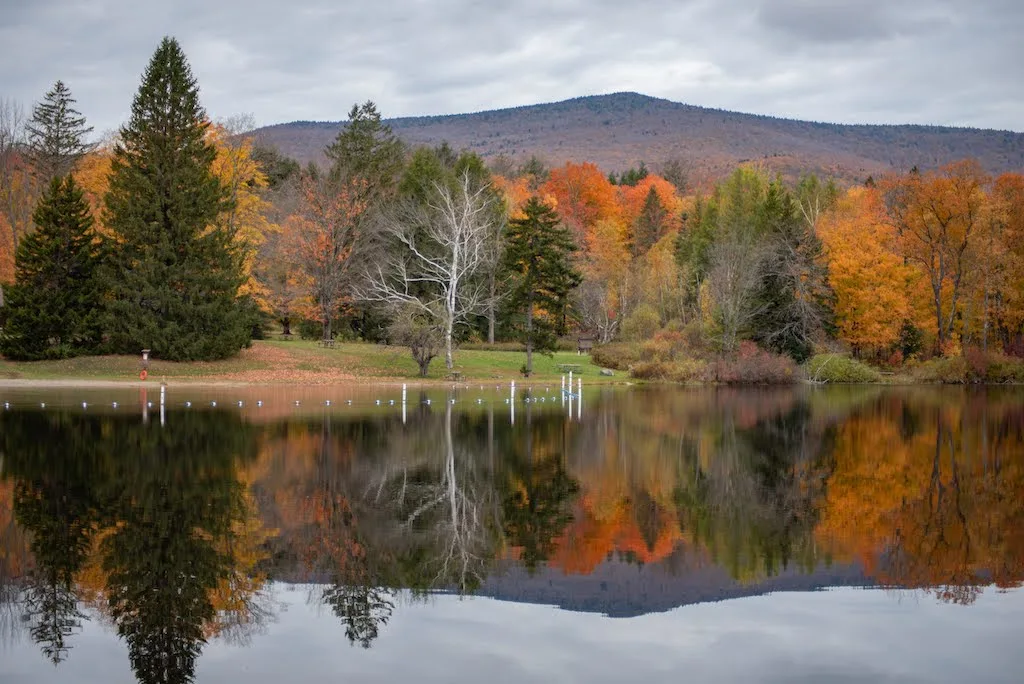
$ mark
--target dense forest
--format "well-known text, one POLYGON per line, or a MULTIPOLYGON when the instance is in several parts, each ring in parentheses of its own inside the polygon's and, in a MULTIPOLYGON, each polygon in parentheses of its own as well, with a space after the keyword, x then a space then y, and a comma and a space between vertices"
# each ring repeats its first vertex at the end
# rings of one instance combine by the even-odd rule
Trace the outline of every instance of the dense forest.
POLYGON ((269 332, 319 339, 349 339, 409 346, 424 373, 437 356, 451 369, 457 345, 471 341, 526 350, 523 374, 530 375, 532 353, 554 350, 560 339, 593 336, 596 362, 645 378, 729 382, 790 381, 802 363, 810 379, 869 380, 880 369, 912 368, 927 380, 1021 381, 1024 349, 1024 174, 1007 172, 994 178, 970 158, 931 169, 881 174, 853 184, 808 173, 784 178, 756 162, 742 163, 710 184, 696 182, 685 152, 657 164, 608 171, 588 162, 549 167, 540 157, 482 156, 447 145, 410 147, 391 129, 371 101, 352 107, 348 120, 323 152, 324 164, 302 164, 259 142, 244 117, 213 123, 200 104, 198 85, 176 40, 164 39, 144 73, 129 120, 112 140, 96 143, 67 86, 59 80, 27 116, 7 100, 0 109, 0 281, 3 285, 1 352, 13 360, 152 350, 156 359, 189 360, 225 358, 269 332))

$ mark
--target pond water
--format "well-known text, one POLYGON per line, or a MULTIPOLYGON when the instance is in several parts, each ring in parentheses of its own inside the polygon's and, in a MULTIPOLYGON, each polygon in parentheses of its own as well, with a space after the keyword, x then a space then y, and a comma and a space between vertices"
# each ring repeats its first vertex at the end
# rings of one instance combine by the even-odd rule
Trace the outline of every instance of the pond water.
POLYGON ((486 386, 409 390, 403 405, 401 387, 195 389, 41 391, 0 387, 0 682, 451 682, 796 681, 819 682, 1018 682, 1024 663, 1020 642, 1024 610, 1024 390, 846 387, 755 390, 586 387, 582 401, 566 402, 558 387, 486 386))

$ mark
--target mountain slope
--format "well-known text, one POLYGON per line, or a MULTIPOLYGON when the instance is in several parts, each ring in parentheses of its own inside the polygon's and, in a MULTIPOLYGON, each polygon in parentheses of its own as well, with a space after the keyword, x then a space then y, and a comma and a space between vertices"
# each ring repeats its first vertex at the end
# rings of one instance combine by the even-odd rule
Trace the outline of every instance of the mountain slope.
MULTIPOLYGON (((447 140, 455 149, 471 149, 486 157, 504 154, 521 161, 534 153, 555 166, 569 160, 594 162, 607 171, 622 170, 645 160, 650 166, 675 155, 706 175, 716 176, 745 161, 761 160, 771 169, 790 176, 809 170, 855 181, 893 169, 930 168, 961 158, 974 157, 991 173, 1024 170, 1024 133, 976 129, 909 125, 850 125, 815 123, 709 109, 631 93, 583 97, 560 102, 457 115, 397 118, 388 123, 410 145, 435 145, 447 140)), ((342 125, 338 122, 293 122, 258 129, 259 139, 304 162, 322 159, 322 151, 342 125)))

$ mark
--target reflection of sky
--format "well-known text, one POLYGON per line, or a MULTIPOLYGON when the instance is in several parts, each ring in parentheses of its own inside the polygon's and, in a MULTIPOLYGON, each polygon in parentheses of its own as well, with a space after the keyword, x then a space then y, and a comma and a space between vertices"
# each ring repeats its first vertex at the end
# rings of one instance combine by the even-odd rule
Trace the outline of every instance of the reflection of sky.
MULTIPOLYGON (((1018 644, 1024 609, 1024 591, 1001 593, 989 588, 971 607, 943 604, 926 595, 853 589, 808 593, 785 593, 696 605, 630 619, 614 619, 534 605, 440 595, 425 604, 401 602, 371 650, 349 646, 341 624, 327 610, 308 605, 306 589, 276 584, 277 619, 246 648, 215 641, 205 648, 197 669, 197 682, 263 684, 322 682, 529 682, 700 682, 1020 682, 1024 655, 1018 644)), ((55 669, 23 635, 17 644, 0 649, 0 682, 7 684, 69 682, 87 684, 132 683, 126 648, 110 629, 93 622, 72 639, 70 658, 55 669)))

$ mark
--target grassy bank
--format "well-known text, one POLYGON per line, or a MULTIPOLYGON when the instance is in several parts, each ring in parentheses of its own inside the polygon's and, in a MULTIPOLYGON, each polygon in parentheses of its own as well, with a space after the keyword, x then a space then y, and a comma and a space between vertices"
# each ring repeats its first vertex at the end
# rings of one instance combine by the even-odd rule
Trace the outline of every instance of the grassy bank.
MULTIPOLYGON (((301 340, 279 341, 255 341, 251 348, 230 359, 214 362, 175 363, 152 359, 149 369, 149 380, 261 383, 265 382, 317 384, 339 382, 366 382, 396 380, 420 380, 417 368, 407 348, 354 343, 337 345, 334 349, 324 349, 314 342, 301 340)), ((56 361, 20 362, 0 360, 0 379, 33 380, 52 380, 139 381, 140 356, 99 356, 56 361)), ((500 351, 460 350, 455 354, 455 369, 467 380, 521 380, 520 367, 525 363, 525 353, 500 351)), ((558 352, 552 357, 534 355, 535 380, 556 382, 563 373, 558 364, 579 364, 586 382, 623 380, 623 373, 611 378, 602 377, 588 356, 578 356, 573 352, 558 352)), ((432 361, 428 381, 444 381, 448 375, 442 357, 432 361)))

